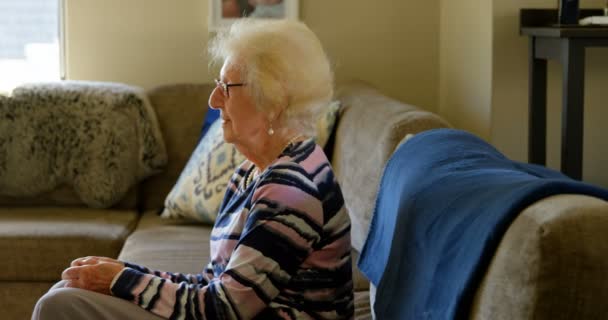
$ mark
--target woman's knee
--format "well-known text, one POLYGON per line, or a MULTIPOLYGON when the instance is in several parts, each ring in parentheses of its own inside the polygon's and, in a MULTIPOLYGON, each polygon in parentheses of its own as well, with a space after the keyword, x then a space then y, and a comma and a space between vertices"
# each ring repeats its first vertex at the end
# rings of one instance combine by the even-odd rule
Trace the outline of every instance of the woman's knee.
POLYGON ((32 320, 57 319, 63 319, 72 318, 76 319, 79 315, 79 310, 77 309, 79 297, 79 289, 67 288, 59 288, 57 289, 52 289, 39 299, 33 311, 32 320))

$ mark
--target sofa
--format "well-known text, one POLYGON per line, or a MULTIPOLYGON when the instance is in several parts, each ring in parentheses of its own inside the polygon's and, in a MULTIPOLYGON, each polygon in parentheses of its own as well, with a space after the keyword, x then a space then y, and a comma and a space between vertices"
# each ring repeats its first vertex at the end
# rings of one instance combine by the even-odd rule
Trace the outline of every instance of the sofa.
MULTIPOLYGON (((108 209, 94 209, 66 199, 74 199, 74 193, 66 188, 27 201, 0 196, 0 307, 3 319, 28 319, 35 303, 60 277, 61 272, 74 258, 90 255, 108 256, 144 265, 154 269, 190 273, 198 273, 207 262, 210 225, 186 220, 160 218, 159 211, 196 145, 212 84, 172 84, 149 89, 146 94, 156 113, 168 155, 168 164, 162 172, 136 184, 118 204, 108 209)), ((608 273, 608 202, 596 198, 578 195, 558 195, 538 201, 522 211, 507 230, 476 292, 469 319, 599 319, 608 316, 608 273)), ((369 84, 359 81, 349 81, 337 86, 336 97, 341 103, 342 108, 327 150, 337 177, 340 182, 351 219, 356 319, 372 319, 370 300, 374 298, 374 289, 357 269, 356 260, 365 242, 384 166, 396 148, 406 136, 434 128, 449 127, 448 123, 437 115, 388 97, 369 84)))

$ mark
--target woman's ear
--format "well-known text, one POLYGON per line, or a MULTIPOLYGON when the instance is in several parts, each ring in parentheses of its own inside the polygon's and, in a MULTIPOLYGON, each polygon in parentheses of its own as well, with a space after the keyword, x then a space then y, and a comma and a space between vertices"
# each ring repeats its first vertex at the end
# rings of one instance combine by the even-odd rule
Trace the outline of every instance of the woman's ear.
POLYGON ((283 121, 283 117, 285 113, 287 104, 282 104, 275 106, 272 108, 273 110, 269 112, 269 119, 271 119, 272 123, 282 123, 283 121))
POLYGON ((274 124, 283 121, 282 117, 283 117, 287 108, 289 99, 286 93, 287 92, 284 86, 277 87, 273 96, 275 98, 269 101, 271 105, 268 106, 268 118, 269 122, 274 124))

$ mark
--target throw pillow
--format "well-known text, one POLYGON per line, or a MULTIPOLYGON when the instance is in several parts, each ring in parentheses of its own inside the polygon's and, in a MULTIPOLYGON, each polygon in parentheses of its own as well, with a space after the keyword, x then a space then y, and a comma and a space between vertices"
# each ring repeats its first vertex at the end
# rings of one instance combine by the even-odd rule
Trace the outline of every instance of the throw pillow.
MULTIPOLYGON (((184 218, 212 224, 215 220, 228 183, 234 171, 245 159, 232 144, 225 143, 223 139, 223 133, 220 120, 215 120, 201 139, 175 185, 165 200, 165 207, 160 216, 164 218, 184 218)), ((323 147, 332 133, 340 107, 340 101, 332 101, 317 121, 317 135, 315 139, 318 144, 323 147)))
POLYGON ((341 107, 340 101, 336 100, 332 101, 320 116, 317 121, 317 132, 315 140, 317 144, 323 148, 326 144, 330 136, 333 131, 335 124, 337 118, 341 107))
POLYGON ((214 223, 219 207, 224 195, 227 184, 236 167, 246 159, 236 149, 233 145, 224 142, 221 121, 216 120, 200 141, 181 174, 177 182, 165 200, 165 207, 160 216, 166 218, 184 218, 209 223, 214 223))
POLYGON ((220 116, 220 111, 217 109, 213 109, 209 106, 208 109, 206 113, 204 121, 198 141, 200 142, 200 141, 208 131, 211 126, 220 116))

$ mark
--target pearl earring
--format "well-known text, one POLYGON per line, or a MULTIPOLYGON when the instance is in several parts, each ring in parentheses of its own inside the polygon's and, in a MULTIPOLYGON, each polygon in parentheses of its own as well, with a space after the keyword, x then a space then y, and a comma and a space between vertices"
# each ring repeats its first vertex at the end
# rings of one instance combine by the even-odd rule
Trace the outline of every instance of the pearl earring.
POLYGON ((272 127, 272 124, 270 124, 270 126, 267 132, 268 134, 268 135, 272 136, 274 133, 274 131, 272 127))

